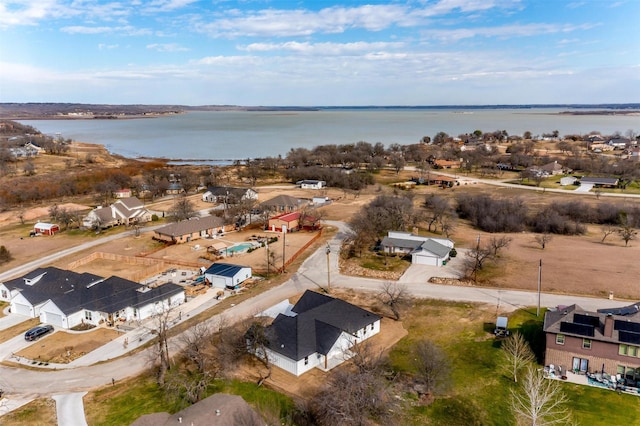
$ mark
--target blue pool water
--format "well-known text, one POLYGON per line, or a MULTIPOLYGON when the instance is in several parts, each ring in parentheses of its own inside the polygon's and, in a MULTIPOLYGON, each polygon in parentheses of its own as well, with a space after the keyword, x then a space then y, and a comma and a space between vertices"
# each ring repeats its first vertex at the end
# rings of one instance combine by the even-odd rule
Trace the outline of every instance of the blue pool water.
POLYGON ((226 249, 227 253, 240 253, 245 251, 254 246, 253 245, 252 243, 239 243, 226 249))

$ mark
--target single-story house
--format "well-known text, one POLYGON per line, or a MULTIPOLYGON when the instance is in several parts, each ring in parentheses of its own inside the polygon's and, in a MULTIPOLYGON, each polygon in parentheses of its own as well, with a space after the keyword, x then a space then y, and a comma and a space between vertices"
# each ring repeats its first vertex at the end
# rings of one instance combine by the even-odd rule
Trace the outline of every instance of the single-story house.
POLYGON ((281 214, 269 219, 268 225, 268 229, 274 232, 286 232, 295 231, 300 228, 300 222, 301 212, 294 212, 281 214))
POLYGON ((185 302, 185 293, 183 288, 176 284, 168 283, 153 288, 115 276, 105 278, 89 273, 78 273, 51 267, 37 269, 21 277, 0 284, 0 297, 10 303, 12 313, 33 318, 39 318, 41 322, 68 329, 83 323, 95 325, 105 322, 112 324, 117 320, 143 320, 166 309, 180 305, 185 302))
POLYGON ((224 220, 217 216, 206 216, 204 217, 198 217, 182 221, 169 224, 154 231, 154 239, 172 243, 185 243, 201 238, 214 237, 219 234, 230 231, 234 229, 234 225, 225 225, 224 220))
POLYGON ((298 198, 287 195, 279 195, 275 197, 261 203, 260 202, 259 209, 262 211, 271 211, 275 212, 286 213, 299 210, 302 207, 308 203, 308 200, 298 198))
POLYGON ((242 201, 249 200, 258 200, 258 193, 254 190, 250 188, 231 187, 219 186, 211 186, 202 194, 202 200, 206 202, 219 203, 236 204, 242 201))
POLYGON ((454 242, 448 239, 425 237, 406 232, 394 231, 389 231, 387 236, 383 238, 380 246, 383 251, 388 254, 392 254, 411 255, 413 264, 418 264, 436 266, 444 266, 450 257, 449 253, 454 247, 454 242))
POLYGON ((172 426, 183 424, 186 426, 191 425, 225 426, 242 424, 251 425, 257 425, 266 424, 260 416, 242 397, 235 395, 216 393, 174 414, 170 414, 166 412, 162 412, 143 415, 133 422, 130 426, 172 426))
POLYGON ((205 279, 212 287, 223 288, 237 288, 245 281, 252 277, 252 272, 251 267, 226 263, 216 262, 211 265, 204 273, 205 279))
POLYGON ((630 140, 625 138, 618 137, 616 138, 612 138, 607 141, 607 145, 611 146, 615 149, 624 149, 628 147, 631 143, 631 141, 630 140))
MULTIPOLYGON (((345 301, 312 291, 307 290, 295 305, 279 304, 282 310, 265 330, 267 340, 265 349, 272 365, 279 367, 292 374, 298 376, 314 368, 328 371, 354 355, 349 351, 353 346, 379 333, 380 329, 380 316, 345 301)), ((251 328, 246 335, 249 340, 253 337, 251 328)))
POLYGON ((317 206, 328 204, 332 201, 328 198, 330 197, 313 197, 311 203, 312 205, 317 206))
POLYGON ((107 207, 98 207, 87 214, 83 220, 83 226, 90 228, 97 226, 103 229, 121 225, 132 225, 150 222, 152 219, 152 214, 147 210, 142 202, 136 197, 127 197, 119 199, 107 207))
POLYGON ((616 187, 619 181, 617 178, 599 177, 587 177, 585 176, 580 179, 580 185, 591 185, 594 187, 616 187))
POLYGON ((553 176, 570 173, 571 171, 570 169, 566 168, 560 164, 556 161, 551 162, 539 167, 538 169, 542 171, 547 173, 549 175, 553 176))
POLYGON ((302 181, 297 181, 296 184, 298 186, 302 189, 315 189, 313 190, 321 189, 325 187, 326 187, 326 181, 320 180, 300 180, 302 181))
POLYGON ((433 166, 438 169, 456 169, 461 168, 462 164, 462 160, 452 160, 436 159, 432 161, 433 166))
POLYGON ((185 190, 181 183, 177 182, 171 182, 168 186, 165 192, 166 195, 177 195, 181 194, 185 192, 185 190))
POLYGON ((114 193, 114 197, 117 198, 128 198, 132 196, 132 190, 129 188, 121 188, 123 189, 116 190, 114 193))
POLYGON ((593 373, 606 373, 612 376, 620 375, 626 386, 637 387, 640 381, 640 316, 637 304, 622 308, 602 309, 596 312, 586 311, 576 304, 565 307, 559 307, 555 310, 546 312, 543 327, 546 340, 545 365, 563 366, 567 370, 578 374, 593 373))
POLYGON ((42 222, 39 222, 34 225, 33 232, 38 233, 36 234, 48 235, 52 236, 56 233, 60 231, 60 229, 59 225, 55 224, 42 222))

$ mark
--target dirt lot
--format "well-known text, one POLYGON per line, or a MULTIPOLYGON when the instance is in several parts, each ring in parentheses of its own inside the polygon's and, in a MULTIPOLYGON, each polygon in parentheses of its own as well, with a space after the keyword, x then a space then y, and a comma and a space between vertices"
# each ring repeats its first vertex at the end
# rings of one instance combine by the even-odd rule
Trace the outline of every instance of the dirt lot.
POLYGON ((39 340, 27 348, 15 354, 16 355, 39 362, 64 363, 68 363, 100 347, 119 336, 119 332, 113 330, 102 328, 97 328, 90 331, 81 333, 70 333, 59 331, 43 338, 39 340))

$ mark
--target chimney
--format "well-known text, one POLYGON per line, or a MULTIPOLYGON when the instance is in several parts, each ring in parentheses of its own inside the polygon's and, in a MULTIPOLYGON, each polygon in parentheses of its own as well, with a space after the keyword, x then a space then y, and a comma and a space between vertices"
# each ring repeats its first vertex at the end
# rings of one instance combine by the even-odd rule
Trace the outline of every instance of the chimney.
POLYGON ((613 333, 614 325, 614 320, 612 314, 608 314, 605 318, 604 329, 603 335, 606 337, 612 337, 613 333))

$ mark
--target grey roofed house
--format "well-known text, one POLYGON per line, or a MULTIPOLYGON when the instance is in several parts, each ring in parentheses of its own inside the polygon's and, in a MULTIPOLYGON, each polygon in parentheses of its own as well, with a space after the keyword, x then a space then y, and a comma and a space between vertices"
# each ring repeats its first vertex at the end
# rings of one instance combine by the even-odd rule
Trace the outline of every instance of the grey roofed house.
POLYGON ((90 227, 97 223, 100 227, 105 228, 116 225, 138 223, 143 222, 147 222, 151 220, 151 213, 145 208, 143 203, 137 197, 125 197, 118 200, 109 206, 105 207, 99 207, 91 211, 83 220, 83 226, 90 227))
POLYGON ((252 199, 254 200, 258 198, 257 192, 250 188, 246 188, 222 186, 211 186, 213 187, 208 187, 202 197, 203 201, 223 203, 224 202, 234 204, 247 199, 252 199))
POLYGON ((326 355, 336 342, 343 331, 352 334, 379 320, 380 316, 342 300, 307 290, 292 309, 296 316, 292 317, 282 314, 278 315, 266 331, 268 342, 268 348, 293 360, 300 360, 315 353, 326 355))
POLYGON ((67 314, 76 312, 80 309, 112 313, 130 306, 135 307, 143 306, 151 301, 160 299, 183 292, 183 288, 178 285, 170 283, 153 288, 146 289, 144 285, 116 276, 105 278, 89 273, 77 273, 52 267, 37 269, 26 275, 4 283, 9 290, 18 290, 33 306, 49 300, 53 301, 60 310, 67 314), (138 291, 142 289, 147 291, 138 291))
MULTIPOLYGON (((12 294, 12 309, 17 308, 14 312, 35 317, 39 316, 44 312, 45 316, 40 318, 51 318, 52 313, 64 314, 67 318, 66 325, 61 322, 57 324, 67 328, 74 326, 74 321, 81 321, 72 316, 83 310, 103 313, 109 315, 129 308, 134 310, 158 302, 169 300, 174 296, 184 294, 184 290, 181 286, 170 283, 152 288, 147 287, 141 284, 116 276, 105 278, 89 273, 78 273, 51 267, 37 269, 21 277, 2 283, 12 294), (33 308, 24 312, 18 303, 23 304, 27 303, 33 308)), ((51 322, 47 319, 43 322, 51 322)))
POLYGON ((299 209, 304 205, 308 203, 308 200, 301 199, 284 194, 282 194, 260 203, 260 210, 272 210, 280 212, 288 212, 295 211, 299 209))
POLYGON ((231 426, 236 425, 261 425, 265 423, 260 416, 246 402, 241 396, 217 393, 172 415, 166 412, 143 415, 131 424, 131 426, 165 426, 183 424, 187 426, 192 425, 231 426))
POLYGON ((165 235, 171 237, 177 237, 194 234, 203 231, 211 229, 220 228, 224 226, 224 220, 220 217, 210 215, 212 216, 198 217, 169 224, 156 230, 155 233, 159 235, 165 235))
POLYGON ((454 242, 448 239, 426 237, 398 231, 389 231, 388 235, 382 239, 380 246, 383 251, 390 254, 398 253, 412 256, 412 263, 436 266, 444 266, 449 259, 450 253, 454 246, 454 242))
POLYGON ((596 186, 615 186, 619 183, 617 178, 600 177, 585 177, 580 178, 580 184, 588 184, 596 186))
POLYGON ((422 249, 435 254, 441 257, 448 256, 449 252, 450 252, 451 248, 439 243, 434 240, 430 239, 418 246, 422 249))

